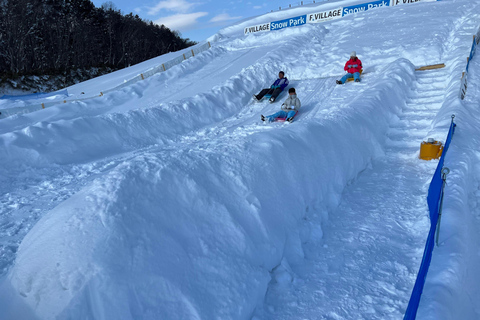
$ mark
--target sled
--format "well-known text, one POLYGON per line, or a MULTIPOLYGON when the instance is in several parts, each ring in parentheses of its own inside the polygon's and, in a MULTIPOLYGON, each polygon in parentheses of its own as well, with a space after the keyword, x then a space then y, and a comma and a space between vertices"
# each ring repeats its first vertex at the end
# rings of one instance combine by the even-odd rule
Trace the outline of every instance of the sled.
MULTIPOLYGON (((286 121, 286 117, 278 117, 274 119, 274 122, 284 122, 286 121)), ((295 118, 298 113, 298 111, 296 111, 293 117, 295 120, 295 118)))
MULTIPOLYGON (((265 94, 263 98, 269 100, 271 98, 272 94, 267 94, 269 93, 265 94)), ((285 90, 286 89, 282 90, 275 100, 276 101, 278 100, 285 90)))
MULTIPOLYGON (((347 82, 354 81, 354 80, 353 76, 352 78, 349 78, 345 81, 347 82)), ((363 69, 362 69, 359 71, 360 75, 361 76, 363 72, 363 69)))

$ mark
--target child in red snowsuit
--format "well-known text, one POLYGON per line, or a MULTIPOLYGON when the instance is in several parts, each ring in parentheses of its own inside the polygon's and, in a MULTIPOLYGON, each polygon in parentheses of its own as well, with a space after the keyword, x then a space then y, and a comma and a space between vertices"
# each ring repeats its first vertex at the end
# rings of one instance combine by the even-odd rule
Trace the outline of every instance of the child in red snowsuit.
POLYGON ((357 52, 353 51, 350 56, 350 60, 347 61, 345 65, 344 70, 348 72, 341 79, 336 81, 338 83, 336 84, 341 84, 345 83, 347 79, 352 78, 354 78, 355 83, 356 82, 360 82, 360 72, 363 68, 360 59, 357 58, 356 53, 357 52))

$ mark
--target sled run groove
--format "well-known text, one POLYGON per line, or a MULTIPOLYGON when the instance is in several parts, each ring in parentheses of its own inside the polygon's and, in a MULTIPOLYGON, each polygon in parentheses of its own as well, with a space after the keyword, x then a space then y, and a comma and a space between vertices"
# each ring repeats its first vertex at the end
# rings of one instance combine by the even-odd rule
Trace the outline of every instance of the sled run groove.
POLYGON ((426 137, 432 120, 442 104, 444 96, 444 85, 448 75, 445 70, 428 71, 415 71, 416 79, 402 113, 388 131, 384 157, 373 161, 371 167, 362 172, 355 181, 344 190, 339 207, 328 215, 328 220, 323 237, 320 241, 307 243, 304 248, 306 261, 304 270, 297 272, 292 282, 273 276, 261 310, 257 309, 254 319, 401 319, 406 309, 421 261, 429 225, 426 197, 429 183, 437 165, 437 161, 423 161, 418 159, 419 145, 426 137))

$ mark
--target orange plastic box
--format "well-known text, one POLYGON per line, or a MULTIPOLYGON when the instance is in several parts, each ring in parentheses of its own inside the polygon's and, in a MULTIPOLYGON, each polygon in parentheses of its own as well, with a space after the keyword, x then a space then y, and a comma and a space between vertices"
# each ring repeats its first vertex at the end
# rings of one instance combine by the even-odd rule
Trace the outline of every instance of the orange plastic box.
POLYGON ((428 160, 437 159, 441 157, 443 150, 443 146, 442 142, 429 138, 428 141, 423 141, 421 144, 420 149, 420 153, 419 158, 423 160, 428 160))

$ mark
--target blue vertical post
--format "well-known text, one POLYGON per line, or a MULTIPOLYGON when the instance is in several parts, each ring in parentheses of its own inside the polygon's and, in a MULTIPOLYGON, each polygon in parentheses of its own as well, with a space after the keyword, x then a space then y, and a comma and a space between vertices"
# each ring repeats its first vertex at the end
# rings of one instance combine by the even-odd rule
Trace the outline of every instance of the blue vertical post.
POLYGON ((452 115, 452 119, 450 127, 443 152, 429 187, 427 199, 429 210, 431 224, 425 247, 421 265, 412 292, 407 309, 404 316, 404 320, 415 320, 428 271, 431 261, 435 244, 435 232, 437 228, 437 224, 439 219, 439 211, 442 204, 444 183, 441 173, 444 168, 444 160, 454 133, 456 125, 453 121, 456 116, 452 115))

